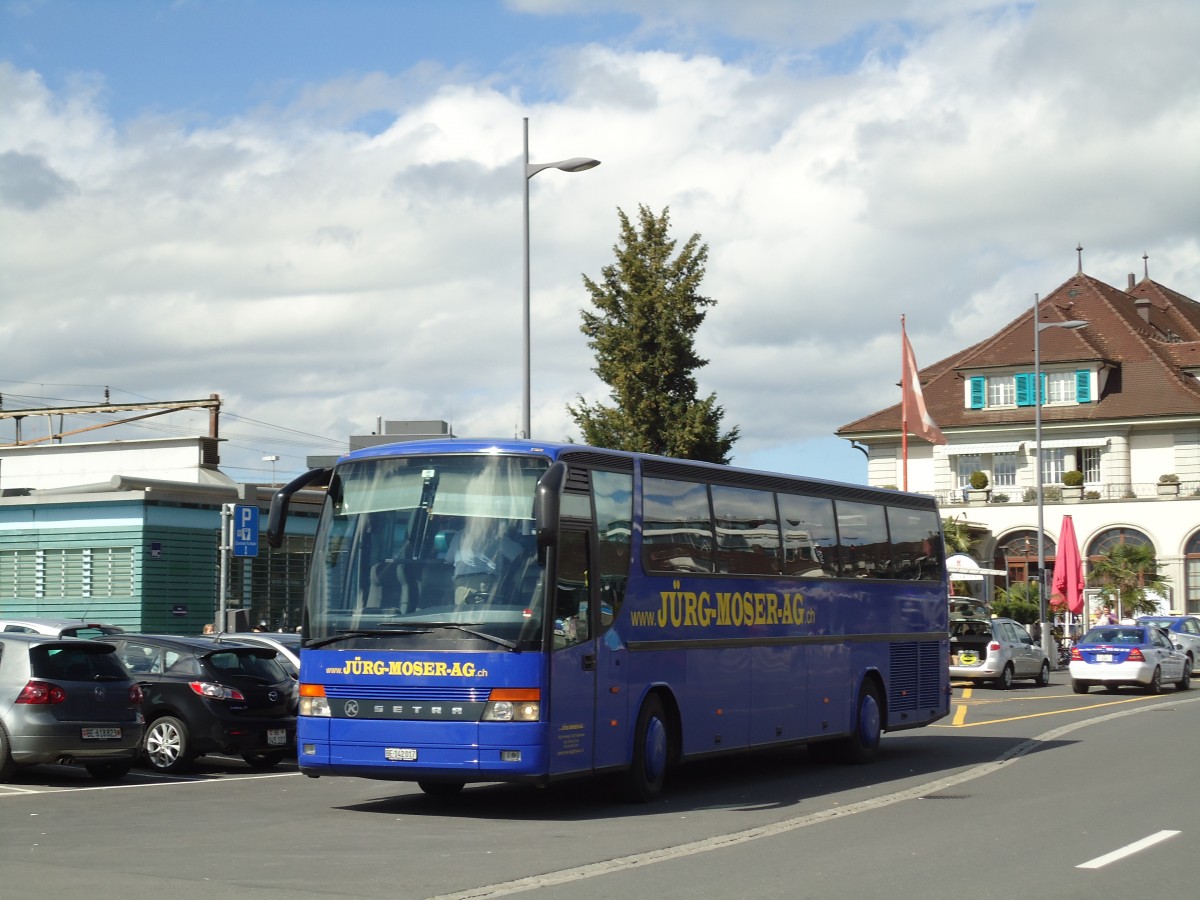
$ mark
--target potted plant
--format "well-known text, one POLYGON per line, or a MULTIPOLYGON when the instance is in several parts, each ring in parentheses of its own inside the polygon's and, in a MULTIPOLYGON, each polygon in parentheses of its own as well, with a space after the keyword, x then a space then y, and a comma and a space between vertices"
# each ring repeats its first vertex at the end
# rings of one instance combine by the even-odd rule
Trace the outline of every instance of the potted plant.
POLYGON ((1172 498, 1178 496, 1180 488, 1179 478, 1177 474, 1170 473, 1159 476, 1157 488, 1157 495, 1160 497, 1172 498))
POLYGON ((1081 500, 1083 493, 1084 476, 1082 472, 1078 470, 1065 471, 1062 477, 1062 497, 1064 501, 1072 502, 1081 500))
POLYGON ((990 496, 989 486, 990 482, 988 475, 984 471, 976 470, 969 477, 970 488, 966 490, 967 502, 973 505, 986 504, 990 496))

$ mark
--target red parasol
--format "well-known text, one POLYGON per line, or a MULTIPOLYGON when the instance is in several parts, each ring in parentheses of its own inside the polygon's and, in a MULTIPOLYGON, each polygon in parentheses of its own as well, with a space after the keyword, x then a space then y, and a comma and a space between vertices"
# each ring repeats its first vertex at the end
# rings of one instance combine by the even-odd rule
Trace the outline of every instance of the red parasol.
POLYGON ((1083 592, 1084 582, 1082 570, 1082 562, 1071 516, 1066 514, 1063 518, 1054 568, 1052 585, 1054 594, 1063 595, 1070 613, 1078 615, 1083 611, 1083 592))

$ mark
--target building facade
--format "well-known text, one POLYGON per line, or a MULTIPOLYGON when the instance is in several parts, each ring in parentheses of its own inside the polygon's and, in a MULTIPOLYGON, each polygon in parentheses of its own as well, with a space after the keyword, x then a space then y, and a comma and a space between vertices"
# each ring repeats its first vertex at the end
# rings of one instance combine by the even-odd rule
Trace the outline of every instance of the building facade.
POLYGON ((1036 304, 1038 351, 1035 358, 1035 307, 986 339, 922 370, 919 377, 926 405, 949 442, 941 446, 909 438, 907 461, 902 456, 900 404, 881 410, 842 427, 837 434, 867 447, 869 484, 892 487, 907 482, 910 490, 936 495, 945 515, 964 519, 977 541, 973 555, 986 566, 1007 572, 998 585, 1037 577, 1037 465, 1041 461, 1046 569, 1053 568, 1063 515, 1071 515, 1085 564, 1118 543, 1151 544, 1169 587, 1166 604, 1174 612, 1200 613, 1200 303, 1149 279, 1130 275, 1124 291, 1079 272, 1036 304), (978 471, 988 475, 988 489, 971 492, 970 475, 978 471), (1040 411, 1041 441, 1036 438, 1040 411))

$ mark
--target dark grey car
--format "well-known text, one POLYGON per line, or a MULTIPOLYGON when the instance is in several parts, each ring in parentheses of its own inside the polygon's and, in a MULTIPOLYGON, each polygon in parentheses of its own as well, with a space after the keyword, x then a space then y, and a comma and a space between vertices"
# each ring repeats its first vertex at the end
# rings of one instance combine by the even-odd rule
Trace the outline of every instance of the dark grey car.
POLYGON ((142 737, 141 690, 121 665, 111 645, 91 641, 34 634, 0 633, 0 782, 8 780, 17 766, 50 763, 81 763, 97 779, 118 779, 128 773, 138 752, 142 737))

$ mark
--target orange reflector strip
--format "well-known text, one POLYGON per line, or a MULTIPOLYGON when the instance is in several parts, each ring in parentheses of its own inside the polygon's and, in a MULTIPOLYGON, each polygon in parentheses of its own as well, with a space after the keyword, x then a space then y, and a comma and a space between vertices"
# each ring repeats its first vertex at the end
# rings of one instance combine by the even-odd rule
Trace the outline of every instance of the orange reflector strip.
POLYGON ((324 685, 316 684, 301 683, 299 687, 299 692, 301 696, 316 697, 325 697, 325 691, 324 685))
POLYGON ((489 700, 496 701, 540 701, 540 689, 534 688, 496 688, 491 691, 489 695, 489 700))

